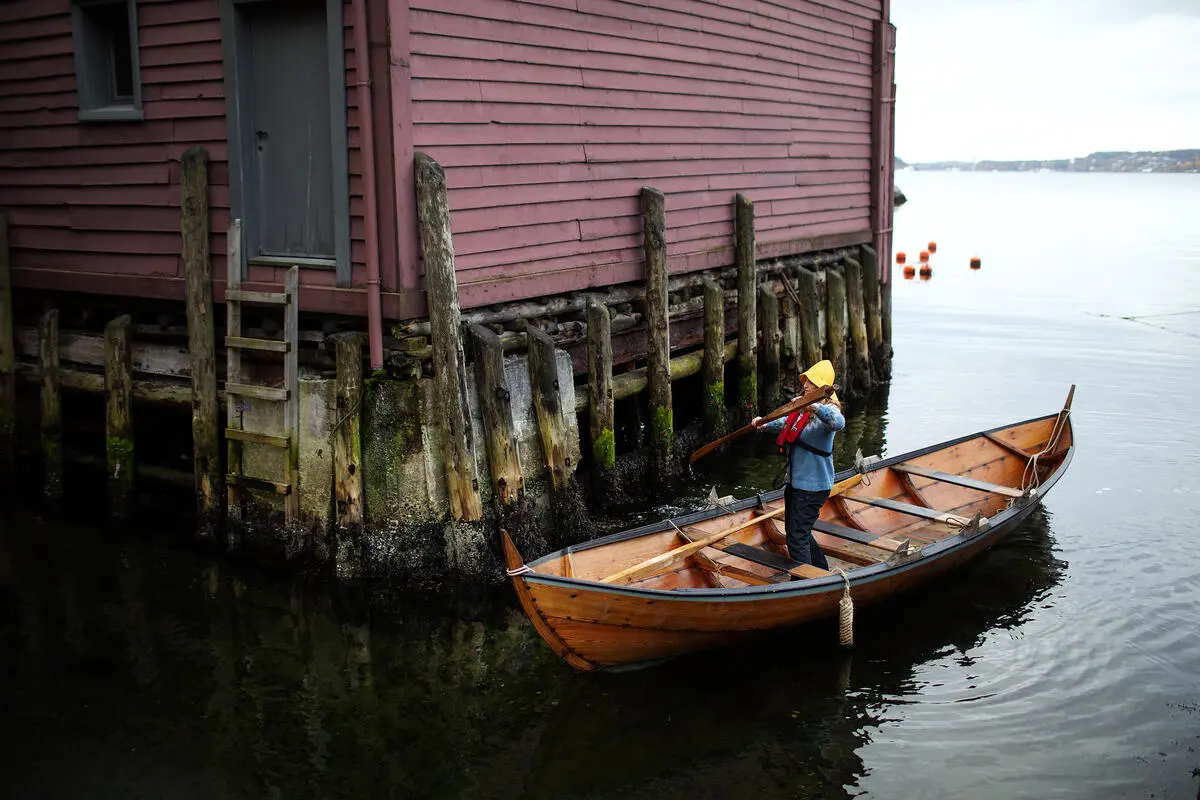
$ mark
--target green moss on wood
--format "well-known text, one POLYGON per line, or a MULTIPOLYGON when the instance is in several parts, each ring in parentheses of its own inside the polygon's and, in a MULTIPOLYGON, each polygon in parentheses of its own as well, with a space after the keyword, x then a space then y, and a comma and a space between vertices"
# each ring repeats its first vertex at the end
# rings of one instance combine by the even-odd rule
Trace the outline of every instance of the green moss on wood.
POLYGON ((597 466, 606 469, 612 469, 615 465, 615 432, 610 428, 603 428, 592 444, 593 457, 597 466))
POLYGON ((673 420, 673 411, 669 408, 660 406, 652 410, 651 430, 652 440, 656 448, 661 448, 660 452, 669 452, 674 437, 673 420))
POLYGON ((124 437, 108 436, 106 440, 106 451, 107 463, 110 469, 119 464, 132 465, 134 450, 133 439, 124 437))
POLYGON ((703 415, 710 428, 720 425, 724 421, 725 407, 725 400, 724 381, 707 384, 704 388, 704 396, 703 415))
POLYGON ((739 386, 739 403, 744 409, 751 410, 756 409, 758 392, 757 376, 754 372, 741 376, 739 386))

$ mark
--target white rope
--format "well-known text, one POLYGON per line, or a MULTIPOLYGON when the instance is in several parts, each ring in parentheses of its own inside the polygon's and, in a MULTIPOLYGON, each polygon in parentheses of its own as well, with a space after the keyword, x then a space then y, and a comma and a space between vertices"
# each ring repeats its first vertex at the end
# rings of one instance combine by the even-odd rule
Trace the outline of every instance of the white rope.
POLYGON ((839 601, 839 645, 850 648, 853 644, 853 621, 854 609, 850 589, 850 581, 845 571, 839 567, 835 569, 844 579, 844 592, 842 597, 839 601))
POLYGON ((1021 489, 1026 492, 1040 487, 1040 477, 1038 473, 1039 458, 1053 451, 1057 446, 1058 442, 1066 428, 1066 423, 1070 415, 1070 408, 1065 408, 1057 418, 1050 437, 1043 449, 1032 455, 1026 464, 1022 476, 1021 489))
POLYGON ((515 569, 507 569, 506 572, 509 577, 513 577, 526 574, 532 573, 533 571, 529 566, 524 564, 515 569))

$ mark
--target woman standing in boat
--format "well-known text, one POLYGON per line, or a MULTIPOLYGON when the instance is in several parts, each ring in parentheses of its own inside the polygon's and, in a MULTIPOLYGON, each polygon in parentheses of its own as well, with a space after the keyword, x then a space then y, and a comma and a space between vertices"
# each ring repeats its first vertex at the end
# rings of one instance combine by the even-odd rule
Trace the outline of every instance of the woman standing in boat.
MULTIPOLYGON (((757 428, 778 433, 777 443, 786 450, 788 479, 785 488, 786 543, 790 557, 795 561, 828 570, 828 562, 812 534, 812 528, 832 488, 834 472, 832 453, 834 434, 845 427, 845 419, 840 410, 836 394, 832 394, 828 400, 808 407, 804 412, 795 412, 788 417, 763 424, 762 417, 756 417, 752 422, 757 428)), ((801 375, 800 394, 834 385, 835 375, 831 361, 824 360, 814 365, 801 375)))

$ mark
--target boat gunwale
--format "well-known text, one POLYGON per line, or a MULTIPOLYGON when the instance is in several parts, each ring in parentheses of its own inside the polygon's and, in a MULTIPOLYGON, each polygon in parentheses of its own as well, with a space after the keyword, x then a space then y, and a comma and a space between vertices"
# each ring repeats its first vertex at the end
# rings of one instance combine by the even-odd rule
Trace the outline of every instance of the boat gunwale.
MULTIPOLYGON (((519 576, 524 581, 599 592, 691 602, 750 601, 768 598, 800 596, 838 590, 845 584, 838 572, 825 577, 769 585, 727 588, 661 589, 609 584, 594 580, 546 574, 533 571, 536 566, 568 554, 616 543, 669 530, 673 524, 681 526, 707 520, 776 500, 784 494, 782 488, 741 499, 723 508, 707 509, 649 524, 555 551, 526 564, 531 569, 519 576)), ((1036 494, 1014 503, 990 518, 988 527, 978 532, 960 531, 921 548, 921 556, 897 563, 882 562, 857 568, 847 573, 852 587, 928 566, 931 562, 980 539, 1000 537, 1040 504, 1047 491, 1059 480, 1072 460, 1075 448, 1072 423, 1069 416, 1067 422, 1072 434, 1072 442, 1058 466, 1039 486, 1036 494)), ((851 468, 835 474, 835 481, 844 480, 858 474, 866 474, 993 433, 1044 421, 1059 416, 1061 411, 977 432, 884 459, 861 471, 851 468)))

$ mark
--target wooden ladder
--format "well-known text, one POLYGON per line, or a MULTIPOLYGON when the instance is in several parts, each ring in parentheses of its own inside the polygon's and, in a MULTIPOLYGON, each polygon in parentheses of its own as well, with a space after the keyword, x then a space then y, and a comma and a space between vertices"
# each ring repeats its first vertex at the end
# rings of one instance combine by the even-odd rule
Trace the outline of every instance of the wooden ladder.
POLYGON ((274 492, 284 497, 285 518, 289 521, 298 519, 299 499, 297 487, 299 414, 298 409, 298 353, 299 267, 293 266, 286 273, 283 292, 242 291, 241 246, 241 220, 235 220, 230 227, 226 292, 227 332, 226 336, 227 366, 225 389, 227 401, 227 461, 228 511, 231 517, 240 518, 244 489, 251 489, 274 492), (242 471, 243 446, 247 442, 281 448, 286 453, 283 481, 273 481, 244 475, 242 471), (284 371, 283 387, 276 387, 244 382, 242 371, 242 353, 245 349, 282 354, 284 371), (283 340, 247 338, 242 335, 242 310, 244 304, 280 307, 284 317, 283 340), (283 403, 283 436, 247 431, 243 425, 241 398, 251 398, 283 403))

